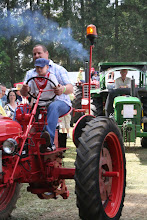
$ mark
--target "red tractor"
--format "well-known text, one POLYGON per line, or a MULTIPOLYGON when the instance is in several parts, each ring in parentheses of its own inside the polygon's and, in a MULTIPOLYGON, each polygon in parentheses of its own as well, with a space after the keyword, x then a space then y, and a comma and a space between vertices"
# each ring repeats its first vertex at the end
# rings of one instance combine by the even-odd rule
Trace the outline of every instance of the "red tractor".
MULTIPOLYGON (((124 201, 126 180, 125 155, 121 133, 117 126, 112 119, 105 117, 95 117, 89 114, 85 115, 80 118, 75 126, 73 133, 73 139, 77 149, 77 155, 75 164, 75 168, 64 168, 62 165, 62 160, 67 149, 58 138, 58 131, 56 132, 55 139, 56 150, 49 152, 40 153, 40 145, 45 143, 45 139, 41 137, 41 133, 46 122, 46 116, 47 112, 46 107, 41 107, 36 115, 39 98, 42 92, 45 92, 45 88, 39 88, 39 93, 36 102, 32 110, 27 104, 21 104, 16 111, 16 116, 17 122, 5 117, 0 117, 0 219, 7 219, 13 210, 17 201, 22 183, 28 183, 27 191, 36 195, 41 199, 57 198, 58 195, 62 195, 63 199, 67 199, 69 195, 65 181, 67 179, 75 179, 75 191, 77 198, 77 206, 79 209, 79 215, 81 219, 88 220, 115 220, 119 219, 122 211, 124 201)), ((95 30, 92 25, 86 29, 89 30, 88 36, 93 44, 93 39, 96 35, 95 30)), ((29 79, 33 81, 36 77, 29 79)), ((50 80, 46 78, 44 80, 50 80)))

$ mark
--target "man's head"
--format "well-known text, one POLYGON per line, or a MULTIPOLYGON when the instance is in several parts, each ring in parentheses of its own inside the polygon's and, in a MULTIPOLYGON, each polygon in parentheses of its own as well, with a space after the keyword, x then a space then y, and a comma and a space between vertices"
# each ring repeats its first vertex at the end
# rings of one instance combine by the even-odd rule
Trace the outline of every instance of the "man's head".
POLYGON ((49 66, 49 60, 48 60, 44 58, 39 58, 35 60, 35 64, 34 64, 36 68, 36 72, 41 76, 43 76, 47 73, 49 66))
POLYGON ((81 66, 79 70, 81 72, 83 72, 84 70, 81 66))
POLYGON ((43 58, 48 59, 49 55, 49 54, 46 47, 40 44, 36 45, 35 45, 33 49, 33 59, 35 60, 39 58, 43 58))
POLYGON ((2 97, 2 90, 0 86, 0 100, 2 97))
POLYGON ((96 70, 92 67, 91 69, 91 73, 94 73, 95 71, 96 70))
POLYGON ((125 79, 128 72, 128 70, 126 69, 122 69, 120 72, 121 76, 123 80, 125 79))
POLYGON ((5 86, 1 84, 0 86, 2 93, 2 98, 4 96, 6 91, 6 87, 5 86))

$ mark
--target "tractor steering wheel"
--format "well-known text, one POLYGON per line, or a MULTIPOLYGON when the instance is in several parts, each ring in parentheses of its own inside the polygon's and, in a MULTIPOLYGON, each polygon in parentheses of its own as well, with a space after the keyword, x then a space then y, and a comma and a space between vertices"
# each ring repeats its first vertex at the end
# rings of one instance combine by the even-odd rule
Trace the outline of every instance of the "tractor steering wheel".
MULTIPOLYGON (((56 87, 55 83, 53 81, 46 77, 42 76, 34 76, 36 77, 31 77, 28 81, 27 79, 26 85, 27 83, 28 85, 29 81, 34 80, 36 84, 38 89, 41 89, 37 83, 36 83, 35 79, 41 79, 41 78, 45 79, 49 81, 56 87)), ((50 101, 54 99, 56 95, 55 94, 52 98, 46 99, 40 99, 40 101, 50 101)), ((29 95, 35 99, 37 99, 37 97, 33 95, 29 92, 28 93, 29 95)), ((46 82, 46 86, 45 84, 44 82, 43 89, 46 87, 47 83, 46 82)), ((42 92, 46 92, 50 90, 45 90, 42 92)))

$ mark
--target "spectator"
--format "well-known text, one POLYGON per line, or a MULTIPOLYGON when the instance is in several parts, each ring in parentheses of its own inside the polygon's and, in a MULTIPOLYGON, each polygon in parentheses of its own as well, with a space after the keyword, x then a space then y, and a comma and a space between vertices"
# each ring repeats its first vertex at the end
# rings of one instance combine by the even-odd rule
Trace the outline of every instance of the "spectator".
POLYGON ((3 95, 2 97, 2 90, 0 86, 0 106, 4 107, 5 103, 2 99, 3 95))
MULTIPOLYGON (((52 147, 54 145, 54 141, 56 126, 58 122, 58 118, 63 115, 67 113, 70 109, 71 105, 71 102, 69 97, 68 94, 73 93, 73 87, 69 79, 68 74, 66 69, 56 64, 50 59, 49 60, 49 67, 48 71, 51 73, 55 75, 59 83, 55 90, 54 91, 56 95, 56 97, 54 101, 50 104, 48 108, 47 120, 48 126, 47 125, 45 129, 46 129, 48 133, 48 137, 46 137, 46 144, 48 145, 47 141, 50 135, 50 142, 52 147)), ((49 54, 45 46, 41 45, 36 45, 33 49, 33 56, 34 60, 38 59, 39 58, 43 58, 48 59, 49 54)), ((32 69, 27 72, 24 82, 25 83, 32 77, 37 75, 36 69, 32 69)), ((25 84, 23 84, 22 88, 20 91, 22 96, 26 96, 28 93, 28 89, 29 87, 25 84)))
POLYGON ((95 71, 95 70, 92 66, 91 71, 91 80, 94 75, 95 71))
POLYGON ((77 78, 77 82, 84 82, 83 78, 83 74, 82 74, 84 70, 82 67, 80 67, 79 72, 77 78))
POLYGON ((99 77, 97 72, 95 71, 94 75, 92 77, 92 82, 94 80, 99 81, 99 77))
POLYGON ((66 133, 67 130, 67 138, 70 138, 70 133, 69 135, 70 127, 71 115, 69 114, 66 115, 60 118, 60 122, 61 120, 60 124, 62 131, 62 133, 66 133))
POLYGON ((2 92, 2 98, 1 98, 4 103, 5 105, 7 101, 6 89, 6 86, 3 84, 0 85, 2 92))
POLYGON ((4 109, 8 117, 11 117, 9 118, 13 119, 14 113, 17 106, 17 101, 16 103, 17 97, 17 96, 15 92, 16 91, 11 90, 8 92, 7 99, 7 103, 4 107, 4 109))

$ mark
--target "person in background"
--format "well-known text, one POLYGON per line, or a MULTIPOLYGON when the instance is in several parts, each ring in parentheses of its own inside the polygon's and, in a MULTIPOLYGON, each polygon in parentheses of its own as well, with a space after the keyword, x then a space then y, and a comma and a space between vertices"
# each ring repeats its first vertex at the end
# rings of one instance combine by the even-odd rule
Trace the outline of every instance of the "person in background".
POLYGON ((79 72, 77 78, 77 82, 84 82, 83 78, 83 74, 82 74, 84 70, 82 67, 80 67, 79 72))
POLYGON ((92 66, 91 69, 91 80, 94 75, 95 71, 95 70, 92 66))
MULTIPOLYGON (((49 66, 48 70, 50 73, 55 75, 59 84, 58 85, 54 90, 54 92, 56 96, 55 100, 49 105, 48 110, 47 120, 48 126, 48 137, 45 138, 47 146, 48 146, 47 140, 50 139, 51 147, 52 145, 53 147, 54 143, 55 132, 59 117, 65 114, 70 110, 71 106, 71 102, 69 96, 69 94, 73 93, 73 86, 70 81, 69 79, 67 70, 64 67, 60 66, 52 61, 49 57, 49 52, 48 52, 46 47, 40 44, 39 45, 35 45, 33 49, 33 57, 34 61, 39 58, 44 58, 48 60, 49 60, 49 66)), ((26 74, 24 81, 24 83, 20 91, 22 96, 27 96, 28 92, 29 85, 26 85, 27 80, 37 75, 36 69, 30 69, 26 74)), ((29 84, 31 83, 30 81, 29 84)))
POLYGON ((7 98, 7 103, 4 107, 4 109, 8 117, 10 117, 12 120, 14 115, 15 110, 17 107, 17 101, 16 103, 17 97, 16 92, 12 90, 11 89, 8 93, 7 98))
POLYGON ((94 75, 92 77, 92 82, 94 80, 99 81, 100 78, 99 77, 98 73, 95 71, 94 75))
POLYGON ((60 124, 62 131, 62 133, 66 133, 67 130, 67 138, 70 138, 70 133, 69 135, 70 127, 71 115, 69 114, 66 115, 60 118, 60 124))
POLYGON ((7 90, 6 86, 4 84, 0 84, 0 87, 2 91, 2 98, 1 98, 4 103, 6 104, 7 100, 6 90, 7 90))
POLYGON ((3 102, 1 98, 2 98, 2 91, 0 86, 0 115, 5 116, 7 116, 4 109, 3 108, 5 104, 5 102, 3 102))
POLYGON ((2 99, 3 95, 2 94, 2 90, 0 86, 0 106, 4 107, 5 103, 2 99))
POLYGON ((115 86, 116 90, 118 88, 130 88, 131 86, 131 80, 128 76, 127 78, 126 76, 128 72, 128 70, 127 69, 123 69, 120 71, 121 77, 117 78, 115 81, 115 86))

